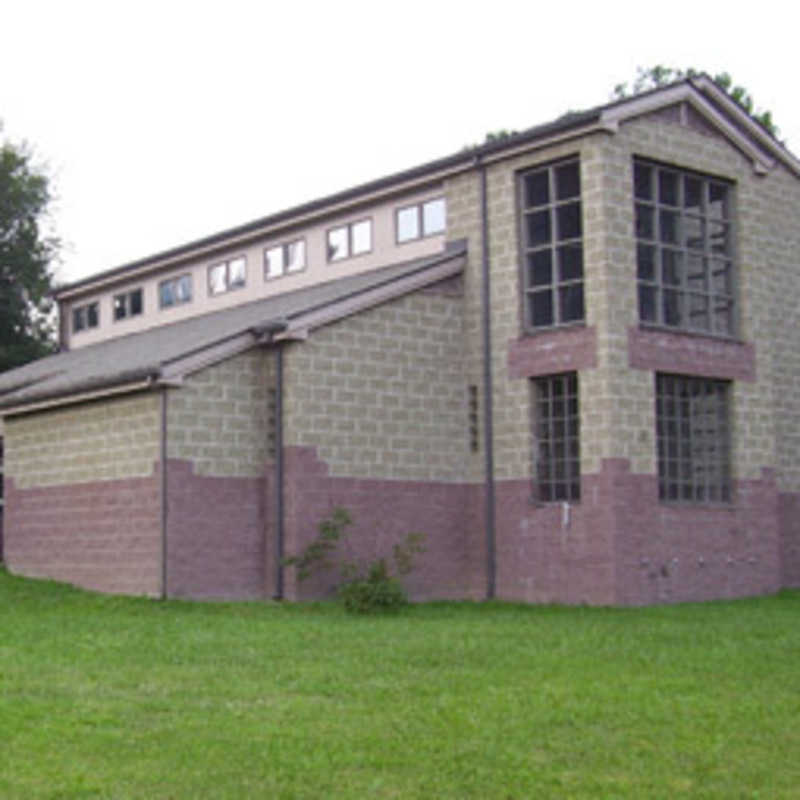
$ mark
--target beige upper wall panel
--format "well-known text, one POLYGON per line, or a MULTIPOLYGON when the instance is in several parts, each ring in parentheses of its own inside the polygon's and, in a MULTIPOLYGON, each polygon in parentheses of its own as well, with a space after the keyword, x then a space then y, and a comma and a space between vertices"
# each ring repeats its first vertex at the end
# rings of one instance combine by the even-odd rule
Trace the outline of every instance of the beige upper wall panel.
POLYGON ((443 196, 443 189, 437 189, 410 195, 326 220, 322 224, 311 225, 258 241, 246 247, 236 247, 178 268, 165 269, 143 279, 117 284, 111 289, 83 296, 64 304, 63 313, 67 316, 68 346, 72 349, 164 324, 359 273, 384 266, 433 254, 443 249, 447 234, 435 235, 400 244, 396 243, 395 212, 399 208, 443 196), (329 229, 368 218, 373 219, 372 252, 329 263, 326 256, 326 234, 329 229), (264 276, 264 252, 268 247, 298 239, 305 239, 306 267, 303 271, 267 280, 264 276), (208 292, 208 271, 212 264, 245 255, 247 262, 247 275, 244 287, 213 296, 208 292), (159 309, 158 286, 164 280, 190 273, 192 280, 192 302, 163 309, 159 309), (119 321, 113 321, 114 296, 140 287, 143 289, 143 314, 119 321), (72 334, 72 308, 94 302, 99 303, 99 327, 72 334))

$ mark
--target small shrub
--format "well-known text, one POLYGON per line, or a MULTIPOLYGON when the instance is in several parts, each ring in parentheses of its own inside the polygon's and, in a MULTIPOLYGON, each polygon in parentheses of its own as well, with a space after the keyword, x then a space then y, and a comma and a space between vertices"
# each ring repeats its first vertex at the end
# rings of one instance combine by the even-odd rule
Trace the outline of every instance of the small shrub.
MULTIPOLYGON (((341 581, 337 588, 337 593, 347 611, 353 613, 368 613, 396 610, 408 603, 408 597, 397 576, 409 574, 414 568, 414 557, 424 552, 423 535, 418 533, 409 533, 402 542, 394 544, 392 558, 396 575, 392 573, 385 557, 380 557, 370 562, 364 563, 353 560, 344 560, 339 563, 341 581)), ((299 582, 305 580, 316 570, 334 567, 332 555, 338 546, 346 542, 348 527, 353 523, 349 513, 344 508, 336 508, 319 524, 319 534, 300 555, 286 558, 283 563, 296 568, 299 582)))

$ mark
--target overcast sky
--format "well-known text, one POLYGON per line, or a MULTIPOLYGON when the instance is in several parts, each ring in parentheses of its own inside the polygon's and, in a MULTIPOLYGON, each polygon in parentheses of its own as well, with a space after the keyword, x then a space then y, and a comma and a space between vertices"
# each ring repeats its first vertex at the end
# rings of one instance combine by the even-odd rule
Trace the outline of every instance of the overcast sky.
POLYGON ((735 13, 732 3, 505 2, 374 2, 168 2, 44 2, 5 2, 0 15, 0 114, 6 139, 27 141, 50 172, 57 197, 52 221, 65 246, 56 272, 59 282, 71 281, 416 164, 449 154, 499 128, 523 129, 573 110, 607 102, 614 84, 634 78, 637 65, 695 66, 712 74, 725 70, 751 91, 759 107, 770 109, 790 149, 800 153, 800 106, 792 64, 798 48, 795 6, 762 2, 735 13))

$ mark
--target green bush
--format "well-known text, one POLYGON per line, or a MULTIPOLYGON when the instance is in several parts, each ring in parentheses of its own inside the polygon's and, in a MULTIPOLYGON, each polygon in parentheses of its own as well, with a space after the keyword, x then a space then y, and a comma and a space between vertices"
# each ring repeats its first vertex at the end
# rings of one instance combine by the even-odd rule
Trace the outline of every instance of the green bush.
MULTIPOLYGON (((408 533, 403 541, 394 545, 392 553, 395 575, 391 572, 385 556, 365 563, 354 560, 340 560, 338 565, 342 579, 337 588, 337 593, 347 611, 354 613, 368 613, 396 610, 409 602, 407 594, 398 577, 410 573, 414 568, 414 557, 424 552, 422 533, 408 533)), ((320 524, 318 536, 299 555, 286 558, 283 563, 296 568, 299 581, 303 581, 316 571, 334 566, 333 552, 347 540, 347 530, 352 524, 352 518, 345 509, 336 507, 320 524)))

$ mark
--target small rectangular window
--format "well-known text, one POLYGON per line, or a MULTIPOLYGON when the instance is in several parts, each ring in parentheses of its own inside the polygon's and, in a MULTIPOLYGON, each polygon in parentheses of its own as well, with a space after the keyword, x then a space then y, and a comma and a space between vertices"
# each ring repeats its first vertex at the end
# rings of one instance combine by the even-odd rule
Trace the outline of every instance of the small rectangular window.
POLYGON ((533 452, 535 481, 535 496, 542 501, 567 501, 580 499, 580 424, 577 373, 569 373, 531 379, 532 397, 533 452))
POLYGON ((525 327, 535 329, 583 321, 584 317, 582 223, 580 168, 578 160, 572 160, 534 169, 521 175, 519 188, 523 253, 522 276, 525 327))
POLYGON ((656 432, 660 499, 666 501, 693 502, 699 503, 731 502, 730 463, 729 382, 719 380, 668 374, 656 374, 656 432))
POLYGON ((285 274, 301 271, 305 268, 305 242, 303 238, 268 248, 264 252, 264 276, 266 280, 279 277, 285 274))
POLYGON ((185 303, 190 302, 192 298, 192 282, 190 273, 163 281, 159 285, 159 304, 162 309, 185 303))
POLYGON ((212 265, 208 271, 208 287, 210 295, 218 295, 244 286, 246 282, 246 259, 243 255, 235 258, 212 265))
POLYGON ((99 302, 94 302, 83 305, 74 308, 72 312, 72 328, 74 333, 99 326, 99 302))
POLYGON ((141 287, 136 289, 114 296, 113 301, 113 319, 117 321, 141 314, 143 311, 143 295, 141 287))
POLYGON ((422 203, 397 209, 396 216, 396 237, 398 244, 445 232, 446 226, 446 204, 444 198, 438 198, 422 203))
POLYGON ((469 385, 467 398, 468 412, 469 447, 471 452, 478 452, 479 448, 479 416, 478 385, 469 385))
POLYGON ((372 248, 372 219, 367 219, 332 228, 327 233, 327 258, 328 262, 338 261, 350 257, 370 252, 372 248))

